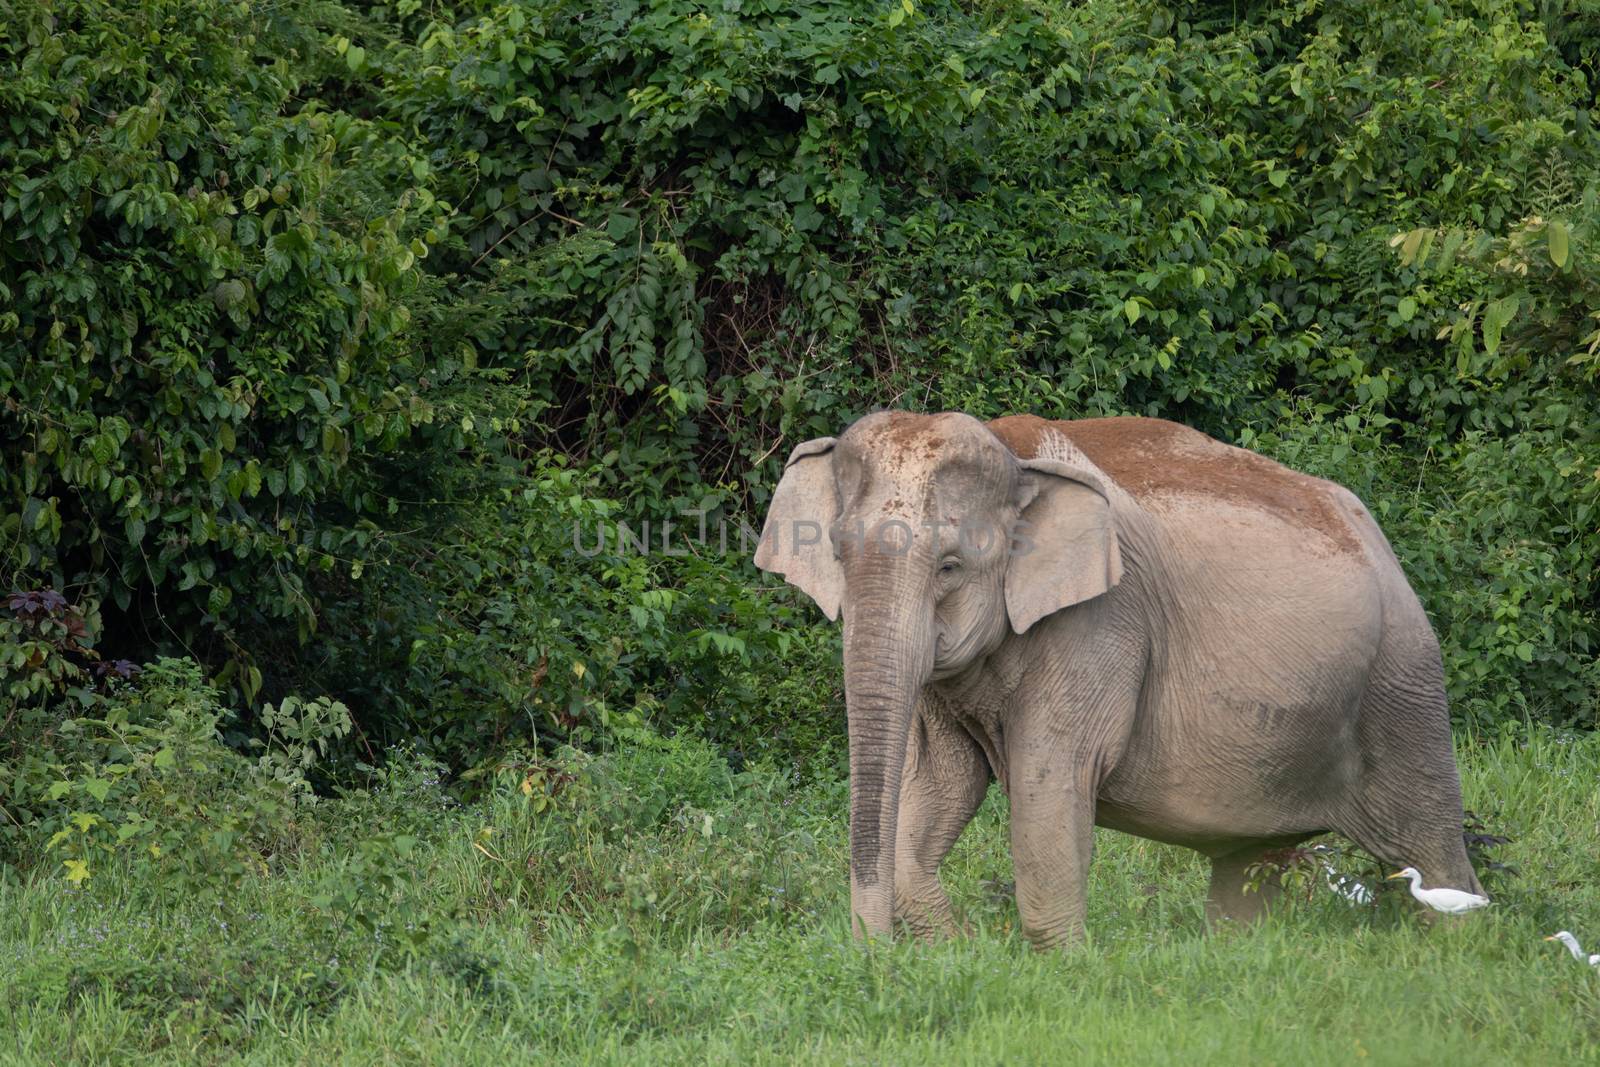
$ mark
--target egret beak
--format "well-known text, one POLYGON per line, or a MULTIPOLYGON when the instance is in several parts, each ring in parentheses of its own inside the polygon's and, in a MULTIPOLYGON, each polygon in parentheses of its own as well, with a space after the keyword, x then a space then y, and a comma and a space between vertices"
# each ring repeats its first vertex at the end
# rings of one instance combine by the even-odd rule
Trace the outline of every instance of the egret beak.
POLYGON ((1404 875, 1398 872, 1397 873, 1387 876, 1385 880, 1392 880, 1404 877, 1404 875))
POLYGON ((1556 936, 1552 935, 1542 939, 1548 942, 1559 940, 1556 936))

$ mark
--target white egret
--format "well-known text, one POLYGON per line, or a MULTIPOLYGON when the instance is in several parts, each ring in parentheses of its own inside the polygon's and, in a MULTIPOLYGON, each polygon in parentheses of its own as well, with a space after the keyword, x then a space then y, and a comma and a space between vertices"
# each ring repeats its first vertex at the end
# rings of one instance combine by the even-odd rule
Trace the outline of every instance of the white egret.
POLYGON ((1339 874, 1331 866, 1324 864, 1325 877, 1330 888, 1354 905, 1365 905, 1370 903, 1372 899, 1371 890, 1361 882, 1351 877, 1339 874))
MULTIPOLYGON (((1353 877, 1340 874, 1324 857, 1320 862, 1328 887, 1354 905, 1366 905, 1373 901, 1372 891, 1365 885, 1353 877)), ((1338 855, 1335 851, 1325 844, 1312 845, 1311 851, 1325 857, 1338 855)))
POLYGON ((1415 868, 1405 867, 1388 879, 1408 878, 1412 897, 1434 910, 1446 914, 1461 914, 1490 904, 1490 898, 1461 890, 1444 887, 1429 889, 1421 888, 1422 876, 1415 868))
POLYGON ((1545 938, 1546 941, 1558 941, 1566 947, 1574 959, 1581 961, 1585 961, 1592 967, 1600 968, 1600 953, 1585 955, 1575 936, 1566 930, 1562 930, 1555 934, 1545 938))

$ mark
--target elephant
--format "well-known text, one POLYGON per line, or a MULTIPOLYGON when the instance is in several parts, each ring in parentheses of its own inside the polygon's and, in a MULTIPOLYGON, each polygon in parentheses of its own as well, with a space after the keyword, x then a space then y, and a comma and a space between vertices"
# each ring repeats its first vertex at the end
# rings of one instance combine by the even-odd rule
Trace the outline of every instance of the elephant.
POLYGON ((1084 935, 1086 884, 1095 825, 1194 849, 1211 860, 1207 921, 1256 919, 1266 897, 1246 875, 1265 853, 1332 831, 1389 863, 1417 867, 1431 884, 1482 892, 1463 842, 1463 813, 1439 646, 1427 616, 1376 520, 1351 491, 1168 420, 1129 416, 1058 421, 1022 414, 983 422, 967 414, 878 411, 858 419, 841 434, 795 446, 772 496, 753 562, 806 593, 841 628, 850 774, 849 854, 851 919, 858 936, 890 935, 898 921, 923 938, 960 930, 937 871, 995 780, 1008 796, 1016 899, 1022 932, 1040 948, 1074 942, 1084 935))

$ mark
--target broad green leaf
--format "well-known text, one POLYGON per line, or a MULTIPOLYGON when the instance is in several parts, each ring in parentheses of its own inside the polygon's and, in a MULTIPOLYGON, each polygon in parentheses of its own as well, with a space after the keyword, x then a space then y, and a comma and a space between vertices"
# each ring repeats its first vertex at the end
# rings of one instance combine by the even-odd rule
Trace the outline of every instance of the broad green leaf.
POLYGON ((1426 230, 1419 228, 1413 230, 1406 234, 1401 245, 1401 266, 1410 266, 1415 258, 1420 247, 1421 247, 1426 230))
POLYGON ((1425 266, 1435 239, 1435 231, 1429 228, 1422 231, 1423 236, 1416 253, 1415 267, 1421 271, 1425 266))
POLYGON ((1456 256, 1466 236, 1465 232, 1460 230, 1451 230, 1445 236, 1439 257, 1435 264, 1435 273, 1441 273, 1447 270, 1453 265, 1456 256))
POLYGON ((1553 264, 1559 269, 1565 268, 1569 257, 1569 232, 1566 226, 1560 222, 1552 220, 1547 225, 1547 235, 1549 255, 1553 264))
POLYGON ((1485 310, 1483 327, 1484 347, 1487 353, 1492 356, 1498 353, 1504 328, 1517 313, 1520 297, 1514 295, 1499 299, 1490 303, 1485 310))
POLYGON ((293 242, 286 233, 280 233, 273 236, 267 243, 264 250, 265 263, 270 276, 281 279, 286 275, 293 263, 291 251, 293 242))

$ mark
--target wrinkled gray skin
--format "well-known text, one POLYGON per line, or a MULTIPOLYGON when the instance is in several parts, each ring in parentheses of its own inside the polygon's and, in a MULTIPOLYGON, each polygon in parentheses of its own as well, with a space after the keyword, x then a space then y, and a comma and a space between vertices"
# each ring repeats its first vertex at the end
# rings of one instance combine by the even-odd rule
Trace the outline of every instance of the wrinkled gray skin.
POLYGON ((1009 795, 1017 901, 1024 930, 1040 946, 1080 937, 1094 824, 1193 848, 1213 860, 1208 916, 1253 919, 1267 893, 1243 893, 1244 871, 1266 850, 1336 830, 1389 863, 1419 867, 1428 885, 1482 892, 1462 844, 1462 811, 1437 643, 1426 616, 1377 524, 1353 493, 1171 423, 1143 418, 1049 422, 1025 415, 985 424, 962 414, 877 413, 793 451, 770 508, 756 562, 802 589, 842 625, 851 776, 851 905, 858 933, 887 934, 897 918, 923 936, 956 928, 937 870, 995 779, 1009 795), (1015 552, 1004 538, 958 537, 958 529, 1010 528, 1021 519, 1015 552), (811 521, 822 535, 794 534, 811 521))

